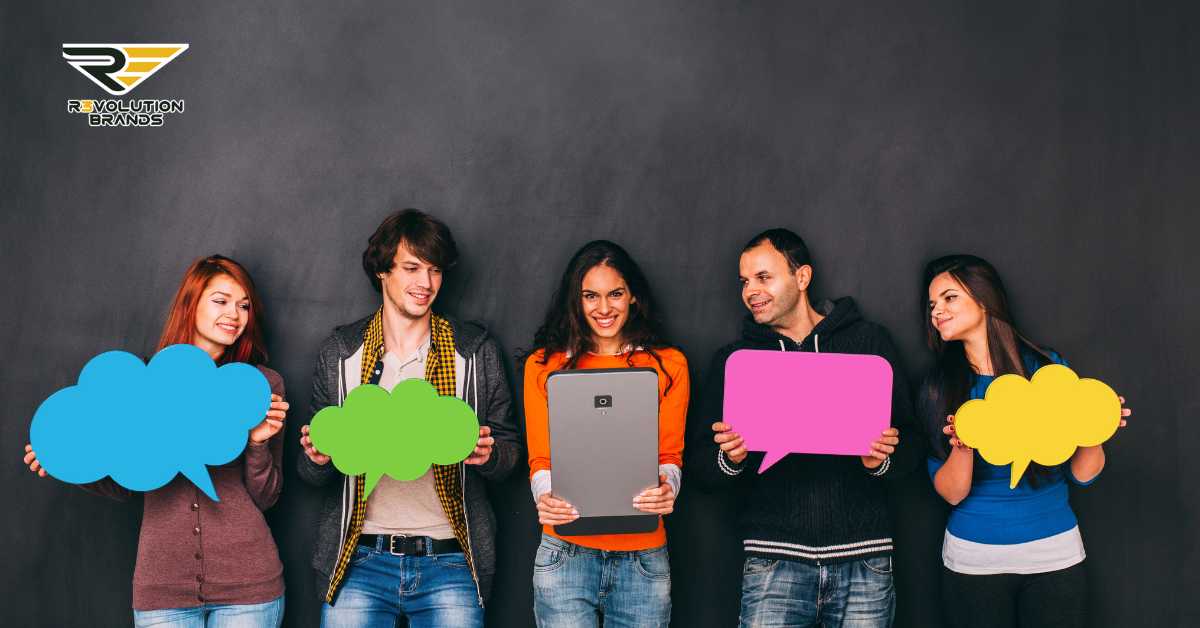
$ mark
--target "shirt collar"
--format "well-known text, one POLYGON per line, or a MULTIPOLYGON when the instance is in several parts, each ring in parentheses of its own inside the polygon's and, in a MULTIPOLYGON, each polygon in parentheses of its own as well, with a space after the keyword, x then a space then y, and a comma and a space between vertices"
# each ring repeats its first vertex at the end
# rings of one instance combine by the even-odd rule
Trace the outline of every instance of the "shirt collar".
POLYGON ((397 357, 389 351, 385 351, 384 356, 384 360, 398 363, 397 367, 402 369, 415 361, 422 363, 426 362, 432 347, 431 339, 433 334, 429 334, 413 353, 402 359, 397 357))

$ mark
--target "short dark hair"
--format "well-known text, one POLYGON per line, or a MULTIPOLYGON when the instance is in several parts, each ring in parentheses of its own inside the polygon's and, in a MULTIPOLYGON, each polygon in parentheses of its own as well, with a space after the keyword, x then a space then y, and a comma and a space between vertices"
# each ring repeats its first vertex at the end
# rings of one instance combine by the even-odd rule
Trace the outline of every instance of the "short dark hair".
POLYGON ((803 265, 812 265, 810 253, 803 239, 795 233, 785 228, 773 228, 762 232, 750 239, 743 249, 743 253, 758 246, 764 242, 768 242, 786 258, 790 272, 794 273, 803 265))
POLYGON ((394 212, 383 221, 368 240, 368 244, 362 255, 363 269, 375 290, 381 293, 381 282, 378 275, 392 271, 398 246, 402 243, 417 257, 446 271, 457 262, 458 254, 456 244, 449 228, 441 221, 418 209, 408 208, 394 212))

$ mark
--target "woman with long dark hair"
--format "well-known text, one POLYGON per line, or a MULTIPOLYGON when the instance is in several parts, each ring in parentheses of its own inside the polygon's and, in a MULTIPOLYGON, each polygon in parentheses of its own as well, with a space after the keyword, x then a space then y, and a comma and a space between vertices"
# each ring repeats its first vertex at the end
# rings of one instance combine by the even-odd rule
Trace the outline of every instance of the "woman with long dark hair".
MULTIPOLYGON (((1028 378, 1043 365, 1066 362, 1056 353, 1027 339, 1019 330, 1012 317, 1005 288, 995 268, 985 260, 971 255, 951 255, 931 261, 923 273, 928 305, 925 320, 926 341, 937 358, 918 395, 918 411, 927 426, 933 450, 928 465, 936 492, 952 506, 943 541, 943 605, 948 623, 953 627, 990 628, 1084 627, 1086 614, 1085 554, 1076 518, 1069 504, 1067 482, 1082 486, 1093 483, 1105 465, 1103 446, 1079 447, 1066 463, 1051 468, 1031 464, 1014 490, 1010 488, 1010 465, 997 466, 987 463, 956 437, 953 413, 968 400, 982 398, 989 384, 1000 375, 1015 374, 1028 378)), ((1131 412, 1122 407, 1122 418, 1131 412)))
POLYGON ((646 533, 576 536, 557 535, 552 526, 567 524, 580 516, 571 504, 552 493, 546 381, 556 370, 640 367, 655 368, 659 382, 659 485, 630 496, 634 507, 649 514, 669 515, 679 489, 689 384, 686 357, 665 339, 652 292, 642 271, 624 249, 609 241, 592 241, 582 247, 570 260, 525 362, 524 395, 532 490, 543 532, 534 567, 534 612, 539 628, 597 626, 602 615, 605 627, 667 626, 670 616, 670 579, 665 530, 660 516, 656 530, 646 533))
MULTIPOLYGON (((161 488, 144 493, 144 510, 133 582, 134 626, 191 628, 233 626, 252 628, 276 628, 282 622, 284 581, 277 549, 262 513, 276 502, 282 486, 282 428, 289 405, 283 400, 284 384, 279 374, 263 365, 268 360, 262 330, 262 308, 249 275, 239 263, 215 254, 195 261, 187 270, 171 306, 157 349, 188 342, 206 351, 217 363, 244 362, 256 365, 268 379, 272 393, 270 407, 262 422, 248 431, 246 450, 230 463, 208 469, 220 501, 216 503, 180 474, 161 488)), ((123 501, 135 493, 107 478, 84 486, 85 490, 123 501)), ((23 461, 39 476, 47 475, 29 444, 23 461)), ((172 419, 167 408, 163 421, 172 419)))

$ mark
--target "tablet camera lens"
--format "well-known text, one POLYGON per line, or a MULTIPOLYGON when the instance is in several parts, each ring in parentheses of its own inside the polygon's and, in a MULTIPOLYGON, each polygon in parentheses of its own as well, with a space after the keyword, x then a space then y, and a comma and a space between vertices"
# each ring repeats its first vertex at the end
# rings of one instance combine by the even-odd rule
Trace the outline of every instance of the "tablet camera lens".
POLYGON ((612 395, 597 395, 594 399, 594 407, 597 408, 606 409, 611 408, 612 404, 612 395))

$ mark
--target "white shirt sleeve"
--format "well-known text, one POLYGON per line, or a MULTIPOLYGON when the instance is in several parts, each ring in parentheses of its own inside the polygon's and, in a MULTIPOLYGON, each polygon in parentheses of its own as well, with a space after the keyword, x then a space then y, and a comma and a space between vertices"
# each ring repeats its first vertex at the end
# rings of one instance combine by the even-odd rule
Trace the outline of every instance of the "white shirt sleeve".
POLYGON ((681 469, 676 464, 659 464, 659 472, 666 477, 666 481, 670 485, 675 496, 679 495, 681 484, 681 469))
POLYGON ((530 480, 531 491, 535 504, 542 494, 551 492, 552 483, 551 482, 551 471, 547 470, 541 470, 534 473, 530 480))

